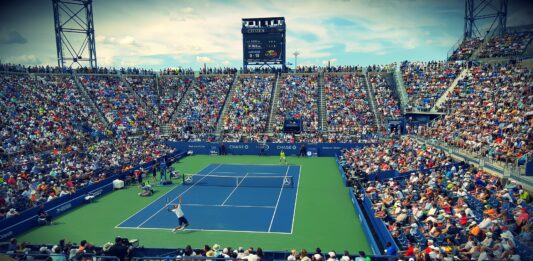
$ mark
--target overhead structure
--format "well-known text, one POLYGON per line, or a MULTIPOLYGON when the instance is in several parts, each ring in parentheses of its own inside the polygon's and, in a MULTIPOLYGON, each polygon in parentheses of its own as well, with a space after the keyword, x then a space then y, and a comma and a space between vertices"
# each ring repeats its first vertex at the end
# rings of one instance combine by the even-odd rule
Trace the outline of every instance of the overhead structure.
POLYGON ((83 67, 97 68, 97 62, 95 40, 95 35, 93 19, 93 13, 92 0, 52 0, 53 6, 58 65, 60 68, 83 67))
POLYGON ((490 36, 503 35, 506 31, 507 14, 508 0, 465 0, 464 32, 464 39, 475 38, 483 39, 488 35, 490 36))
POLYGON ((259 66, 259 68, 266 66, 271 67, 277 65, 281 65, 284 69, 286 65, 286 26, 284 17, 273 17, 269 18, 242 18, 243 50, 243 67, 245 70, 250 66, 259 66))

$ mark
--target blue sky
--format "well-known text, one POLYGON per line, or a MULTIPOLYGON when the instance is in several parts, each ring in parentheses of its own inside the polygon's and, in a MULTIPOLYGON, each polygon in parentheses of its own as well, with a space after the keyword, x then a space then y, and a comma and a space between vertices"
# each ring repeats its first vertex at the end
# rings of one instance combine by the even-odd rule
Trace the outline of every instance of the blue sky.
MULTIPOLYGON (((298 64, 311 65, 323 65, 329 62, 334 65, 361 65, 382 64, 405 60, 441 60, 446 58, 447 53, 463 33, 464 0, 368 0, 292 1, 264 0, 260 1, 244 0, 211 1, 207 0, 181 0, 177 1, 157 0, 136 1, 108 0, 93 0, 98 66, 126 67, 132 66, 156 69, 181 66, 198 69, 204 62, 209 66, 225 66, 240 67, 242 63, 242 40, 240 19, 246 17, 261 17, 284 16, 287 24, 287 53, 299 52, 298 64)), ((29 0, 12 2, 2 1, 0 8, 0 61, 33 65, 57 65, 52 6, 49 0, 29 0)), ((531 24, 533 10, 527 1, 511 0, 508 25, 531 24)), ((288 54, 288 62, 294 63, 293 56, 288 54)))

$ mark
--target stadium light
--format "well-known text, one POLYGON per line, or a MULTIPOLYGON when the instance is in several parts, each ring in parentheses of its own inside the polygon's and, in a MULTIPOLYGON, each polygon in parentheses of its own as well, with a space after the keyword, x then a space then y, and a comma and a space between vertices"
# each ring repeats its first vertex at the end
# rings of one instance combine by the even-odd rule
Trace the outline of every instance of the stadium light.
POLYGON ((297 51, 296 50, 293 54, 295 58, 295 61, 294 66, 296 70, 297 67, 297 59, 298 55, 299 55, 301 54, 297 51))

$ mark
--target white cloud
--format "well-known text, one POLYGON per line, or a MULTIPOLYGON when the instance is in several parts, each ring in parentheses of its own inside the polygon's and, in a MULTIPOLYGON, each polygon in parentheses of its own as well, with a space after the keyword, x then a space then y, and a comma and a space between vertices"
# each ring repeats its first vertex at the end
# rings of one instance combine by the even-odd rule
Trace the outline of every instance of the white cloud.
POLYGON ((6 62, 16 64, 23 64, 40 65, 42 64, 41 60, 36 56, 32 54, 28 55, 12 56, 6 58, 5 61, 6 62))
POLYGON ((324 65, 332 64, 330 65, 332 65, 336 63, 337 61, 337 59, 335 58, 331 58, 333 59, 323 60, 322 63, 324 65))
POLYGON ((362 41, 357 41, 359 42, 347 42, 346 45, 346 51, 349 52, 375 52, 383 50, 384 48, 382 45, 378 44, 370 43, 362 41))
POLYGON ((180 12, 183 13, 189 14, 194 12, 194 9, 190 7, 188 7, 180 9, 180 12))
POLYGON ((139 45, 136 41, 134 37, 130 36, 126 36, 122 38, 117 42, 121 45, 139 45))
MULTIPOLYGON (((458 35, 449 24, 452 19, 462 19, 462 13, 449 13, 441 17, 435 15, 437 11, 446 9, 441 7, 454 6, 462 11, 462 5, 448 1, 415 1, 393 0, 384 2, 372 0, 348 1, 283 1, 279 0, 261 1, 236 0, 230 1, 190 0, 188 1, 155 1, 148 3, 141 1, 134 1, 127 7, 116 3, 95 3, 95 23, 98 63, 102 66, 120 66, 137 62, 140 67, 149 63, 156 64, 157 60, 141 59, 134 60, 134 56, 145 57, 170 57, 162 60, 163 66, 176 66, 164 62, 175 61, 186 67, 197 68, 206 61, 212 65, 239 66, 242 60, 242 50, 241 17, 254 17, 283 16, 287 19, 287 61, 293 62, 293 51, 298 50, 301 54, 298 58, 298 64, 306 63, 319 64, 330 57, 337 57, 337 63, 350 64, 365 62, 366 55, 386 55, 397 58, 404 51, 411 51, 420 48, 449 48, 457 39, 448 35, 458 35), (347 21, 345 25, 335 25, 335 19, 347 21), (299 35, 311 36, 308 39, 299 35)), ((31 36, 45 32, 54 32, 49 23, 36 21, 33 33, 16 28, 12 29, 29 38, 25 50, 31 49, 34 53, 55 54, 55 42, 51 33, 46 43, 31 44, 31 36)), ((25 53, 15 46, 0 50, 0 57, 19 56, 25 53)), ((459 33, 463 27, 459 27, 455 30, 459 33)), ((37 58, 45 60, 44 55, 37 58)))
POLYGON ((199 63, 203 64, 204 63, 208 64, 213 63, 213 60, 211 58, 204 56, 197 56, 196 58, 196 62, 199 63))

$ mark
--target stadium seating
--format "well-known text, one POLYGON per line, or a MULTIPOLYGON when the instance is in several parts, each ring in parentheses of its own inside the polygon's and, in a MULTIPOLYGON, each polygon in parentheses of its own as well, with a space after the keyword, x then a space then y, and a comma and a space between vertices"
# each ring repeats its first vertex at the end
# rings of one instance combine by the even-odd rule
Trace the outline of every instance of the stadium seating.
POLYGON ((78 77, 81 83, 87 90, 91 97, 103 112, 108 122, 112 123, 115 128, 120 131, 125 131, 130 133, 134 133, 151 130, 155 127, 155 123, 148 115, 146 105, 135 93, 133 89, 127 87, 121 78, 112 76, 100 75, 82 75, 78 77))
POLYGON ((469 38, 471 39, 467 39, 463 40, 456 50, 455 49, 453 53, 449 59, 449 60, 453 61, 462 60, 468 60, 472 55, 480 46, 482 42, 482 40, 478 38, 469 38))
POLYGON ((223 119, 223 132, 230 134, 234 137, 236 136, 239 140, 238 136, 245 134, 249 135, 254 134, 266 133, 267 127, 267 123, 270 112, 270 105, 275 76, 273 75, 257 75, 253 76, 245 76, 240 78, 235 86, 236 92, 230 101, 229 110, 223 119))
POLYGON ((100 122, 94 111, 88 105, 78 92, 72 79, 64 76, 39 76, 35 78, 25 75, 3 74, 0 79, 2 94, 1 99, 2 105, 0 109, 3 115, 9 115, 9 117, 3 118, 2 123, 2 144, 4 151, 8 154, 23 151, 27 153, 38 152, 51 149, 88 136, 93 131, 104 131, 105 123, 100 122))
MULTIPOLYGON (((171 124, 174 132, 170 140, 200 141, 345 142, 372 141, 370 146, 342 151, 339 161, 348 180, 376 176, 371 181, 356 184, 357 198, 367 197, 371 202, 377 218, 383 220, 398 245, 405 250, 414 245, 432 258, 442 259, 453 254, 461 259, 508 258, 515 254, 529 256, 531 243, 529 214, 532 210, 527 194, 518 183, 507 184, 483 171, 464 164, 459 167, 443 152, 431 146, 419 143, 412 137, 378 139, 375 116, 370 108, 368 90, 373 92, 377 113, 385 117, 402 117, 396 92, 388 83, 385 76, 392 66, 368 68, 368 77, 357 67, 300 67, 298 74, 280 74, 278 103, 272 104, 276 75, 265 75, 258 71, 234 80, 236 68, 208 68, 199 78, 193 79, 189 70, 177 71, 166 70, 166 75, 155 77, 150 71, 133 68, 116 70, 101 68, 94 73, 75 76, 52 74, 59 71, 54 68, 0 65, 0 69, 11 73, 0 73, 0 114, 9 116, 0 118, 1 130, 0 172, 3 182, 0 188, 0 218, 11 218, 16 213, 69 194, 102 180, 109 175, 165 156, 175 150, 159 143, 158 127, 171 124), (303 119, 303 133, 285 133, 283 129, 284 120, 290 118, 303 119), (321 86, 324 92, 325 130, 319 129, 321 86), (272 123, 273 133, 265 136, 271 106, 275 107, 272 123), (379 175, 388 172, 401 173, 400 178, 380 180, 379 175), (219 120, 224 134, 222 138, 214 136, 219 120), (514 242, 500 248, 496 247, 496 242, 514 242), (220 117, 225 102, 227 106, 225 117, 220 117), (226 101, 232 87, 235 95, 226 101)), ((524 161, 533 149, 530 141, 533 122, 530 116, 533 75, 530 70, 513 64, 479 65, 473 64, 437 109, 445 115, 420 128, 419 136, 438 140, 476 155, 504 162, 524 161)), ((411 108, 421 111, 429 111, 463 69, 463 63, 445 62, 418 63, 402 62, 401 68, 411 108)), ((523 50, 525 44, 507 44, 511 42, 523 43, 532 36, 528 33, 492 39, 484 47, 490 58, 523 50)), ((466 59, 479 43, 474 40, 462 44, 454 59, 466 59)))
POLYGON ((475 259, 485 260, 489 259, 526 258, 533 252, 525 246, 531 242, 529 225, 525 225, 528 221, 532 208, 528 205, 522 186, 512 182, 510 186, 504 186, 500 179, 468 165, 436 170, 432 170, 428 173, 415 172, 405 178, 373 181, 362 183, 360 187, 363 197, 368 197, 372 202, 376 216, 371 218, 381 219, 386 225, 391 234, 404 250, 412 246, 417 247, 419 256, 427 255, 432 259, 441 260, 454 255, 460 260, 475 259))
POLYGON ((393 140, 358 149, 345 150, 340 160, 342 163, 345 173, 351 178, 363 175, 368 175, 376 172, 392 170, 396 170, 400 172, 406 172, 421 169, 427 169, 449 164, 451 161, 443 152, 424 144, 420 144, 412 138, 404 137, 396 141, 393 140))
POLYGON ((512 65, 484 65, 471 68, 469 73, 461 80, 456 88, 449 95, 449 99, 441 106, 442 110, 451 111, 448 115, 433 122, 423 135, 441 140, 451 145, 498 160, 509 162, 514 162, 531 151, 530 135, 529 133, 533 124, 530 120, 526 120, 526 114, 530 109, 527 105, 532 103, 528 96, 531 92, 531 84, 533 77, 530 70, 512 65))
POLYGON ((374 132, 376 128, 374 120, 374 116, 369 106, 369 100, 365 85, 364 75, 360 74, 325 74, 325 81, 326 107, 328 130, 331 133, 342 133, 342 137, 355 136, 359 139, 365 139, 374 132))
POLYGON ((402 113, 401 112, 400 103, 396 92, 388 82, 382 74, 369 73, 369 77, 368 81, 374 91, 374 95, 376 102, 377 110, 379 114, 386 118, 389 117, 400 117, 402 113))
POLYGON ((157 93, 155 80, 156 81, 155 77, 151 76, 128 76, 124 78, 128 83, 132 89, 137 95, 140 101, 144 104, 147 109, 151 110, 155 113, 159 113, 159 97, 157 93))
POLYGON ((458 75, 463 67, 462 63, 442 62, 444 61, 432 62, 410 62, 406 61, 401 63, 401 71, 403 75, 404 84, 408 96, 409 104, 408 110, 429 111, 458 75))
POLYGON ((218 75, 214 76, 202 76, 197 79, 197 82, 184 98, 180 106, 177 110, 177 116, 175 124, 179 133, 194 133, 198 134, 214 133, 221 110, 233 81, 233 75, 218 75))
POLYGON ((172 77, 163 77, 165 76, 159 78, 159 88, 160 92, 159 105, 159 116, 161 120, 161 124, 168 123, 173 116, 178 106, 181 99, 185 94, 185 93, 192 83, 192 78, 172 77))
MULTIPOLYGON (((278 102, 276 106, 278 108, 273 120, 273 130, 277 139, 285 136, 283 130, 284 120, 292 118, 302 120, 303 132, 307 134, 318 132, 318 76, 315 74, 287 74, 283 76, 282 86, 277 86, 280 90, 278 102)), ((294 136, 297 137, 303 137, 300 139, 305 140, 303 136, 294 136)))
POLYGON ((497 36, 490 38, 486 44, 482 48, 479 55, 480 58, 489 58, 507 56, 519 55, 523 53, 533 38, 533 31, 526 31, 524 32, 518 32, 514 33, 506 34, 502 36, 497 36))

